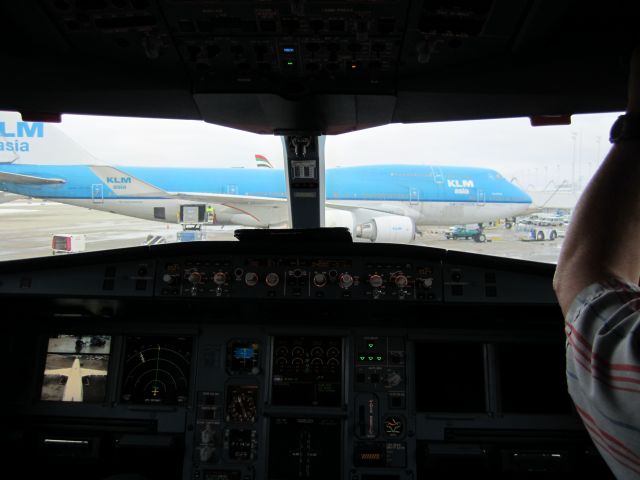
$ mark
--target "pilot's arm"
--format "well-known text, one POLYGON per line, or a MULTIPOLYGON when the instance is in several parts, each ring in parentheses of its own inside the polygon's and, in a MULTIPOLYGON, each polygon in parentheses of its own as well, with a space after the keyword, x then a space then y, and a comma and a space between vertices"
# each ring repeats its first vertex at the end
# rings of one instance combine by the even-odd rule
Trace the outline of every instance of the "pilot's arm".
MULTIPOLYGON (((560 306, 565 317, 565 332, 567 336, 567 385, 577 410, 594 443, 617 478, 640 479, 640 289, 637 284, 640 277, 640 135, 615 143, 583 193, 573 214, 561 252, 553 283, 560 306)), ((640 49, 635 50, 631 63, 628 97, 627 113, 640 116, 640 49)))
MULTIPOLYGON (((566 315, 572 302, 583 289, 595 282, 615 278, 637 284, 640 276, 640 137, 636 140, 626 140, 614 145, 583 193, 573 213, 559 259, 554 280, 554 287, 562 311, 566 315)), ((630 75, 627 113, 640 116, 640 48, 636 48, 632 58, 630 75)))

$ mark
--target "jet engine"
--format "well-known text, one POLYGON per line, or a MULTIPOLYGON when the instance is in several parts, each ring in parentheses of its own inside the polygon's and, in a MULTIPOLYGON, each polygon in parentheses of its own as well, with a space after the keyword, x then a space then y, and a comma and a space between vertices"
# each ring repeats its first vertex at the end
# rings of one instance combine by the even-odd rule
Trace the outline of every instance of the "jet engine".
POLYGON ((364 223, 357 225, 355 229, 355 236, 358 238, 368 239, 372 242, 377 243, 396 243, 407 244, 414 240, 416 235, 415 225, 412 219, 406 216, 400 216, 393 215, 387 216, 375 217, 364 223))

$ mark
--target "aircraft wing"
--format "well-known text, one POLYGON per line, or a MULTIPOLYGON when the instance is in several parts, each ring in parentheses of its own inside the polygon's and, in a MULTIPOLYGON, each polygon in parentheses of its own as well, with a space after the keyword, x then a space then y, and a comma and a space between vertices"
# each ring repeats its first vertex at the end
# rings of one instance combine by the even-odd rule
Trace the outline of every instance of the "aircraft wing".
POLYGON ((84 376, 91 376, 89 375, 98 376, 106 376, 108 372, 103 370, 99 370, 82 368, 81 371, 81 375, 84 376))
POLYGON ((13 194, 9 194, 0 192, 0 204, 7 203, 15 200, 19 198, 26 198, 21 196, 13 194))
POLYGON ((69 368, 62 368, 64 369, 59 369, 45 370, 44 373, 46 375, 55 375, 70 376, 71 369, 69 368))
POLYGON ((113 166, 90 166, 91 170, 109 187, 111 184, 108 179, 127 179, 126 183, 118 183, 118 189, 111 189, 116 195, 121 194, 129 196, 150 197, 162 197, 193 201, 215 203, 227 205, 249 205, 253 204, 270 205, 286 204, 286 199, 280 198, 238 195, 209 193, 177 192, 169 192, 137 178, 125 172, 114 167, 113 166))
POLYGON ((203 201, 213 203, 247 205, 258 204, 262 205, 271 204, 284 204, 288 201, 284 198, 238 195, 225 194, 205 193, 191 193, 172 192, 169 194, 175 198, 186 200, 203 201))
POLYGON ((28 175, 5 172, 0 172, 0 182, 4 182, 17 184, 32 185, 41 185, 62 184, 66 183, 64 179, 48 178, 40 177, 28 175))
POLYGON ((407 216, 413 218, 419 216, 419 211, 409 207, 380 203, 380 204, 363 207, 362 205, 350 205, 332 201, 326 201, 326 207, 335 209, 353 212, 366 210, 390 215, 407 216))

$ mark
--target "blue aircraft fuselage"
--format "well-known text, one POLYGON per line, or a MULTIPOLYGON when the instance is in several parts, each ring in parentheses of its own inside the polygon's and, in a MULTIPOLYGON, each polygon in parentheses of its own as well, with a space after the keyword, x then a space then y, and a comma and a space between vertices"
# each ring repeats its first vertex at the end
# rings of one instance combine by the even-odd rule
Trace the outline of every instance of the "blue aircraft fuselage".
MULTIPOLYGON (((286 191, 284 171, 264 168, 245 169, 241 168, 174 168, 152 167, 118 167, 125 175, 108 177, 103 181, 86 165, 44 165, 10 164, 0 166, 0 172, 4 172, 41 178, 62 179, 64 183, 45 185, 22 184, 0 180, 0 190, 33 197, 54 199, 91 199, 96 185, 103 185, 102 193, 104 200, 127 198, 118 194, 118 187, 130 183, 132 176, 168 192, 190 192, 275 198, 286 198, 286 191)), ((531 204, 531 197, 493 170, 481 168, 440 166, 410 165, 394 165, 379 165, 333 168, 326 170, 326 199, 330 202, 350 201, 365 202, 430 202, 504 204, 531 204)))

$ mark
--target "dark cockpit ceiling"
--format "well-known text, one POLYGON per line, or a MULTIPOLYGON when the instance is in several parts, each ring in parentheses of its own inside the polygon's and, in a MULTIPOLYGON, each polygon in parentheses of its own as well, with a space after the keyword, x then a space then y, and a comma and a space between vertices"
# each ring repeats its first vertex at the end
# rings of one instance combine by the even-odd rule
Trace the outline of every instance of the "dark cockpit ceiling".
POLYGON ((28 112, 55 112, 196 119, 259 133, 301 131, 336 134, 384 124, 611 111, 624 108, 627 57, 635 41, 632 2, 583 2, 564 0, 401 0, 284 1, 90 0, 26 0, 0 4, 1 60, 4 72, 0 79, 0 109, 28 112))

